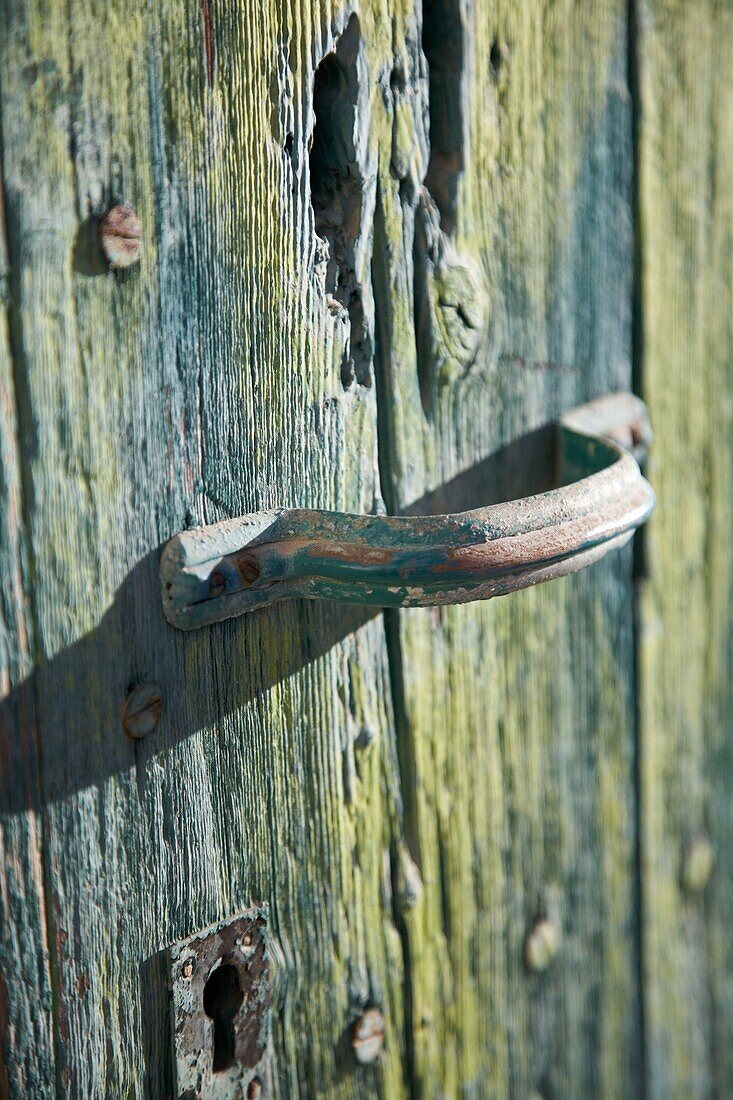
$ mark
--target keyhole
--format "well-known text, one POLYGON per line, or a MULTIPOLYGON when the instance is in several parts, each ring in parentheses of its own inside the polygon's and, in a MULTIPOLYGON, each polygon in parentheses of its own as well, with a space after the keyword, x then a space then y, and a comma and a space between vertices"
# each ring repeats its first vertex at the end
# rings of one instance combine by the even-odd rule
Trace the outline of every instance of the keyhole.
POLYGON ((214 1022, 213 1073, 222 1072, 231 1066, 235 1060, 235 1051, 234 1018, 243 1002, 243 993, 238 972, 235 966, 226 963, 219 966, 209 977, 204 988, 203 997, 203 1006, 206 1013, 214 1022))

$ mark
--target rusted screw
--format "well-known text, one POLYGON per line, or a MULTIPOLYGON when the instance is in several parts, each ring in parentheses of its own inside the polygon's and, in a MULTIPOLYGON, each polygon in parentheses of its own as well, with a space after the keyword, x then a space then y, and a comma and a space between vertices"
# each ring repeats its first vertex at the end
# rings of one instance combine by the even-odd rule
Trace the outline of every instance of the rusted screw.
POLYGON ((524 958, 527 968, 535 972, 542 972, 548 967, 558 952, 561 941, 561 931, 559 925, 552 919, 545 917, 536 921, 526 937, 524 948, 524 958))
POLYGON ((162 693, 159 687, 149 684, 144 684, 136 687, 128 696, 124 704, 122 714, 123 729, 128 736, 135 739, 140 739, 150 734, 155 728, 160 718, 163 707, 162 693))
POLYGON ((181 968, 181 976, 185 979, 189 979, 192 977, 194 969, 194 964, 193 959, 189 958, 183 964, 181 968))
POLYGON ((110 266, 117 269, 129 268, 139 260, 141 245, 141 223, 133 208, 124 204, 118 204, 107 211, 100 223, 99 236, 101 247, 110 266))
POLYGON ((250 1082, 247 1089, 247 1100, 258 1100, 262 1097, 263 1091, 262 1084, 259 1078, 255 1077, 250 1082))
POLYGON ((353 1025, 351 1040, 355 1057, 360 1064, 368 1064, 374 1061, 379 1055, 383 1047, 385 1022, 382 1012, 376 1008, 370 1008, 361 1014, 353 1025))
POLYGON ((259 563, 255 558, 250 555, 245 554, 238 557, 237 562, 237 567, 243 581, 247 584, 251 584, 259 578, 261 572, 259 563))
POLYGON ((709 880, 713 869, 714 861, 714 853, 710 841, 704 836, 697 836, 689 844, 684 855, 681 874, 683 888, 689 893, 699 893, 703 891, 709 880))

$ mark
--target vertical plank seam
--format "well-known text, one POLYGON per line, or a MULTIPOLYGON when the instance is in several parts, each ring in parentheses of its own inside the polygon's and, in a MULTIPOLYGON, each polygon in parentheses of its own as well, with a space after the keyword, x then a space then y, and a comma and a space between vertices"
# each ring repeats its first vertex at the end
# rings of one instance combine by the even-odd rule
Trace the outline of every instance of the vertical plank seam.
MULTIPOLYGON (((634 540, 632 575, 632 697, 634 761, 633 765, 634 807, 634 907, 636 916, 634 940, 636 975, 636 1009, 639 1022, 639 1098, 643 1100, 647 1098, 647 1027, 644 982, 645 943, 644 930, 644 914, 645 898, 643 886, 642 739, 640 635, 640 587, 646 574, 644 533, 638 531, 634 540)), ((641 230, 641 200, 639 136, 641 112, 638 29, 639 23, 637 0, 627 0, 627 77, 631 102, 631 130, 632 165, 631 188, 632 218, 631 354, 631 379, 633 392, 643 397, 643 357, 644 345, 642 281, 643 238, 641 230)))
MULTIPOLYGON (((376 189, 373 231, 371 274, 375 316, 374 367, 377 441, 378 475, 380 493, 388 514, 395 514, 394 467, 393 462, 394 426, 391 412, 395 398, 388 364, 391 341, 385 327, 390 311, 390 293, 385 242, 384 213, 380 182, 376 189)), ((395 728, 399 782, 403 809, 402 829, 411 855, 420 864, 415 847, 417 834, 414 818, 414 762, 409 757, 408 721, 405 706, 403 663, 398 610, 386 608, 381 612, 386 645, 389 682, 395 728)), ((402 1022, 405 1048, 404 1081, 407 1094, 412 1095, 417 1088, 414 1031, 413 988, 409 932, 404 914, 397 903, 399 892, 395 879, 399 873, 399 853, 392 851, 392 917, 402 945, 404 1017, 402 1022)))

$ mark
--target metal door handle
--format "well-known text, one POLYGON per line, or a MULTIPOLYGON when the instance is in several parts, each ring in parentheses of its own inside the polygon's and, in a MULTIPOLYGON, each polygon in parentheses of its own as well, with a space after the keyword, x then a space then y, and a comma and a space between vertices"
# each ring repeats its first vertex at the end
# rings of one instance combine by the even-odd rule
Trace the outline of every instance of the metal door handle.
POLYGON ((635 529, 647 519, 655 505, 654 493, 637 466, 651 437, 645 404, 630 394, 615 394, 575 409, 558 421, 559 487, 524 498, 453 514, 418 516, 357 515, 301 509, 264 511, 177 534, 164 548, 161 563, 162 596, 166 617, 177 628, 192 629, 247 612, 292 596, 370 605, 408 607, 466 602, 504 594, 581 569, 630 539, 635 529))

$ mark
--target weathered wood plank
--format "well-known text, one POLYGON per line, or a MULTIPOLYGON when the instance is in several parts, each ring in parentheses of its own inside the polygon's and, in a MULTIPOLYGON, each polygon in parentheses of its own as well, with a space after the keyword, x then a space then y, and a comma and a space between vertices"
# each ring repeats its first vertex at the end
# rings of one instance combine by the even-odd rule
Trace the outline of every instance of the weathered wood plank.
POLYGON ((733 526, 733 395, 731 307, 733 288, 733 93, 729 77, 733 63, 733 14, 725 3, 642 0, 638 7, 640 217, 643 391, 650 405, 657 436, 648 467, 658 493, 658 513, 647 535, 640 619, 640 722, 644 992, 648 1096, 653 1097, 721 1096, 730 1094, 733 1071, 730 1035, 733 1024, 733 959, 729 926, 733 902, 733 819, 731 815, 733 682, 733 558, 730 551, 733 526), (714 852, 715 866, 709 885, 699 876, 697 891, 683 888, 686 854, 696 838, 706 838, 714 852))
MULTIPOLYGON (((410 983, 410 1033, 418 1095, 634 1096, 640 1076, 635 885, 634 707, 629 671, 633 663, 631 558, 623 555, 581 577, 482 606, 401 612, 390 619, 407 834, 424 889, 404 918, 410 983), (545 914, 562 926, 563 946, 547 974, 527 973, 523 960, 525 934, 545 914)), ((540 425, 581 398, 631 384, 632 186, 631 106, 626 76, 626 5, 602 4, 427 4, 422 35, 429 64, 431 151, 427 180, 441 220, 427 198, 385 172, 380 176, 383 228, 377 282, 393 291, 383 294, 382 386, 392 478, 386 493, 395 512, 540 425)), ((503 464, 511 475, 522 460, 512 451, 503 464)))
MULTIPOLYGON (((276 1071, 281 1095, 353 1096, 378 1088, 391 1098, 403 1094, 402 951, 392 917, 390 860, 400 860, 399 795, 382 623, 364 614, 284 605, 274 613, 182 638, 164 623, 157 586, 158 546, 184 525, 279 503, 369 510, 378 496, 374 391, 367 377, 343 390, 346 327, 339 308, 329 308, 317 252, 307 166, 314 69, 345 25, 346 12, 296 4, 217 8, 201 4, 31 3, 4 8, 2 109, 14 322, 23 338, 21 452, 29 488, 30 556, 25 578, 38 627, 41 662, 27 682, 38 702, 50 922, 53 932, 58 1091, 75 1096, 172 1093, 166 1002, 153 960, 164 945, 254 902, 268 901, 282 950, 280 1010, 276 1024, 276 1071), (104 270, 94 242, 94 215, 119 198, 135 204, 143 226, 141 265, 118 277, 104 270), (131 684, 160 684, 164 709, 159 728, 144 742, 124 737, 119 714, 131 684), (375 1066, 357 1067, 349 1048, 348 1027, 364 1004, 378 1004, 388 1017, 384 1058, 375 1066)), ((373 74, 393 34, 386 5, 374 3, 360 62, 373 74)), ((369 177, 369 144, 360 153, 369 177)))
POLYGON ((0 331, 2 478, 0 644, 3 732, 1 917, 3 1088, 13 1095, 171 1095, 173 1084, 159 953, 165 945, 255 903, 268 902, 280 950, 274 1069, 279 1095, 637 1095, 641 1079, 639 952, 643 946, 647 1089, 652 1096, 723 1094, 730 1080, 730 817, 731 611, 730 188, 733 114, 723 76, 733 60, 732 20, 721 3, 639 0, 639 44, 643 380, 658 435, 650 470, 660 496, 641 608, 642 941, 638 936, 631 555, 574 579, 487 606, 388 614, 287 604, 183 638, 163 622, 157 580, 159 546, 183 527, 278 505, 400 511, 496 452, 504 489, 524 464, 542 479, 543 447, 500 451, 577 402, 631 384, 632 164, 626 2, 368 1, 358 12, 325 3, 233 6, 29 1, 2 5, 0 112, 8 245, 7 328, 0 331), (135 203, 143 223, 142 263, 123 275, 107 272, 94 239, 97 214, 119 198, 135 203), (125 739, 119 714, 131 685, 160 684, 164 716, 146 741, 125 739), (360 1069, 350 1052, 349 1025, 368 1003, 387 1014, 385 1055, 360 1069), (699 833, 710 835, 719 865, 703 899, 680 891, 683 849, 699 833), (526 968, 526 932, 544 915, 563 930, 559 953, 545 973, 526 968))
POLYGON ((52 1091, 54 1074, 51 1011, 51 989, 43 883, 42 826, 40 815, 38 742, 33 693, 25 683, 33 664, 34 632, 30 607, 22 586, 27 553, 22 478, 19 460, 17 402, 9 321, 13 290, 9 275, 2 192, 0 188, 0 443, 0 1095, 47 1095, 52 1091))

